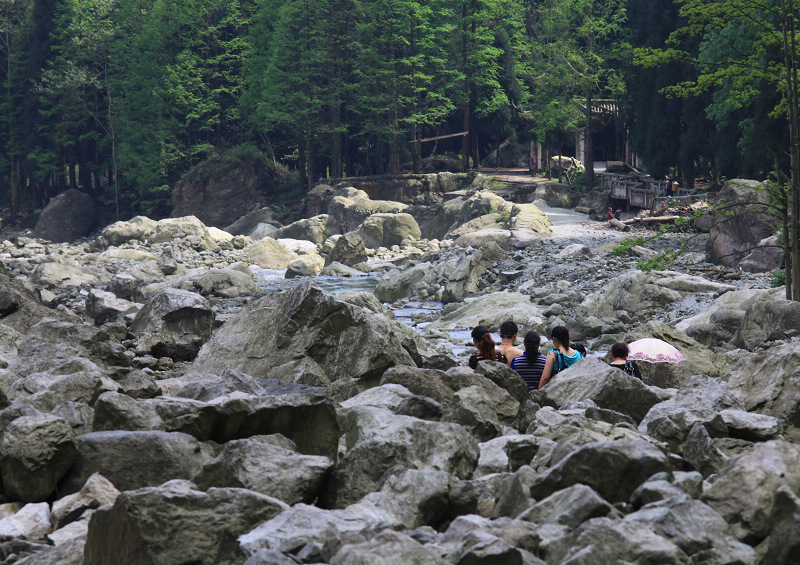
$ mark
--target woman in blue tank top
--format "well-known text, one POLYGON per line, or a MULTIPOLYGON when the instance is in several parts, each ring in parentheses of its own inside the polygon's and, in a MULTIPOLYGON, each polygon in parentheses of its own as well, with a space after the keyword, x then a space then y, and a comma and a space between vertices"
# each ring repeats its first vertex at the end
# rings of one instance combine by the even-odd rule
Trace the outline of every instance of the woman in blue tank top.
POLYGON ((571 347, 569 339, 569 333, 567 328, 563 326, 556 326, 551 333, 551 338, 555 347, 549 350, 546 359, 545 366, 539 384, 539 389, 546 385, 552 376, 572 365, 582 358, 582 354, 571 347))

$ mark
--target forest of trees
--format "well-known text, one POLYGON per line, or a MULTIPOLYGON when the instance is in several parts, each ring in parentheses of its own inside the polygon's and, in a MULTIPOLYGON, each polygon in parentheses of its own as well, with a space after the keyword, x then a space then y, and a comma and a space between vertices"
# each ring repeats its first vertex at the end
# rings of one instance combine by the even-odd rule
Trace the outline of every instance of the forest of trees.
POLYGON ((791 96, 791 71, 794 67, 796 7, 790 0, 239 0, 0 0, 0 205, 17 214, 41 206, 63 189, 78 188, 107 203, 121 218, 143 213, 158 218, 171 212, 171 189, 191 167, 212 155, 234 151, 257 153, 294 174, 298 189, 324 178, 419 170, 421 161, 433 153, 451 153, 467 168, 477 166, 499 140, 536 141, 554 153, 574 143, 576 128, 592 126, 591 102, 598 99, 614 99, 619 107, 617 128, 629 129, 634 151, 653 176, 718 181, 728 176, 764 178, 781 169, 790 180, 795 149, 797 98, 791 96), (468 132, 427 144, 418 139, 468 132))

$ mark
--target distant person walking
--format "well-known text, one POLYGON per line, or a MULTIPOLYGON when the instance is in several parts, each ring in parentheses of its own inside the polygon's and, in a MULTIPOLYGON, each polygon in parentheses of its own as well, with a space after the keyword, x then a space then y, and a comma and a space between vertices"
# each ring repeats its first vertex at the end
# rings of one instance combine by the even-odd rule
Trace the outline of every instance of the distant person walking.
POLYGON ((510 365, 512 360, 518 356, 523 355, 523 351, 515 346, 515 344, 518 334, 519 329, 516 323, 512 321, 506 321, 501 325, 500 330, 501 344, 497 347, 498 351, 504 355, 509 360, 508 363, 510 365))
POLYGON ((569 335, 568 329, 564 326, 555 326, 551 332, 551 339, 555 348, 549 350, 546 358, 546 362, 539 385, 539 389, 545 386, 554 375, 572 365, 582 358, 581 353, 577 351, 570 346, 569 335))
POLYGON ((525 334, 524 341, 525 352, 521 355, 514 358, 509 366, 516 371, 525 382, 529 390, 537 390, 546 361, 545 356, 540 354, 539 350, 541 342, 541 338, 537 331, 530 331, 525 334))
POLYGON ((495 349, 495 343, 488 328, 482 325, 474 328, 471 333, 474 344, 479 351, 469 358, 469 365, 472 369, 476 369, 479 362, 485 360, 498 361, 507 364, 508 362, 505 356, 495 349))

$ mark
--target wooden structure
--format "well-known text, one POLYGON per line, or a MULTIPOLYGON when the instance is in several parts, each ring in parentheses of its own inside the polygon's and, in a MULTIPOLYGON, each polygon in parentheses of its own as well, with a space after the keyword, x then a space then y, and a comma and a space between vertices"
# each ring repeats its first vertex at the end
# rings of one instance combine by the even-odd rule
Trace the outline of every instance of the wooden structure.
POLYGON ((637 175, 624 175, 604 173, 598 173, 601 177, 601 189, 610 189, 610 198, 617 200, 625 200, 628 208, 632 206, 637 208, 648 209, 652 207, 654 199, 657 207, 665 206, 677 204, 690 204, 700 199, 695 195, 695 191, 679 187, 675 188, 670 196, 666 196, 667 187, 670 181, 653 179, 649 177, 637 175))

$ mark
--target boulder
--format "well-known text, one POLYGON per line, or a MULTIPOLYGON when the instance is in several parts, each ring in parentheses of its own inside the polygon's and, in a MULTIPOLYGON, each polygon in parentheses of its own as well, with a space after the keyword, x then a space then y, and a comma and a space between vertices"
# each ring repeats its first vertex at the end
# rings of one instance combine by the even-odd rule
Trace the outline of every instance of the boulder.
POLYGON ((102 252, 97 257, 97 262, 102 263, 115 263, 124 261, 129 262, 158 262, 158 257, 152 253, 138 249, 124 249, 115 248, 102 252))
POLYGON ((536 394, 541 404, 560 408, 575 402, 591 399, 600 407, 616 411, 629 416, 637 422, 641 421, 652 407, 660 401, 659 396, 639 380, 618 369, 610 367, 598 358, 586 358, 559 373, 542 389, 536 394))
POLYGON ((63 319, 67 319, 68 315, 60 311, 49 308, 39 303, 34 294, 13 277, 0 262, 0 323, 22 334, 27 333, 29 329, 43 318, 48 317, 63 319))
POLYGON ((335 190, 335 195, 329 200, 327 212, 344 233, 355 230, 370 216, 377 213, 392 214, 404 212, 409 206, 399 202, 370 199, 366 192, 349 187, 335 190))
POLYGON ((283 227, 277 231, 276 238, 289 238, 310 241, 320 246, 329 236, 339 233, 338 227, 328 214, 321 214, 310 218, 305 218, 283 227))
POLYGON ((427 326, 426 329, 441 329, 472 328, 478 325, 485 325, 490 328, 499 328, 502 323, 508 320, 514 320, 522 329, 519 331, 528 331, 532 329, 543 331, 544 320, 542 308, 532 303, 529 297, 518 292, 502 291, 483 295, 456 308, 449 311, 427 326))
POLYGON ((46 502, 24 504, 15 514, 0 519, 0 541, 16 539, 39 541, 52 531, 53 527, 50 517, 50 508, 46 502))
POLYGON ((122 493, 111 507, 107 506, 95 512, 90 523, 85 549, 85 565, 98 565, 108 563, 189 563, 227 565, 238 565, 245 559, 236 539, 261 523, 288 509, 285 504, 273 498, 247 490, 232 488, 212 488, 205 492, 200 491, 187 481, 174 480, 157 487, 142 488, 122 493), (108 543, 111 538, 117 542, 108 543))
POLYGON ((60 488, 63 493, 79 492, 93 473, 99 473, 109 480, 118 490, 123 491, 158 485, 172 479, 191 479, 201 471, 204 464, 211 458, 196 439, 184 433, 155 431, 101 431, 81 435, 74 440, 77 447, 77 457, 74 465, 65 476, 60 488))
POLYGON ((800 331, 800 303, 785 299, 784 289, 779 288, 767 293, 757 294, 748 300, 745 305, 744 314, 731 341, 734 346, 752 351, 768 341, 778 339, 785 339, 787 332, 795 333, 800 331))
POLYGON ((16 561, 16 565, 84 565, 83 555, 85 542, 85 536, 81 536, 77 538, 61 544, 55 547, 45 547, 40 551, 16 561))
POLYGON ((50 200, 37 220, 34 232, 37 237, 54 242, 70 242, 89 235, 97 225, 98 219, 95 201, 91 196, 75 189, 68 189, 50 200))
POLYGON ((165 243, 171 243, 173 240, 184 239, 195 245, 198 249, 211 250, 217 247, 217 243, 212 238, 203 222, 195 216, 176 217, 159 220, 155 230, 148 240, 150 244, 165 243))
POLYGON ((708 477, 717 473, 724 463, 727 457, 721 450, 716 447, 706 428, 701 423, 696 423, 692 427, 687 436, 686 441, 682 449, 682 457, 687 462, 696 470, 701 473, 704 477, 708 477))
MULTIPOLYGON (((12 327, 0 323, 0 368, 5 368, 17 354, 18 348, 18 344, 23 340, 23 335, 12 327)), ((0 390, 2 390, 3 386, 0 386, 0 390)))
POLYGON ((342 508, 379 489, 391 475, 406 469, 443 471, 462 479, 469 478, 478 461, 479 451, 477 443, 464 428, 456 424, 425 421, 406 416, 395 415, 385 409, 368 407, 354 407, 347 414, 344 425, 347 448, 345 455, 335 469, 328 484, 321 497, 321 503, 326 507, 342 508))
POLYGON ((66 322, 53 319, 44 319, 29 330, 20 346, 17 355, 9 366, 10 370, 23 374, 43 372, 62 366, 65 362, 77 357, 90 360, 104 371, 110 371, 117 367, 126 367, 131 365, 124 346, 120 342, 124 335, 124 327, 109 325, 99 328, 87 324, 66 322))
POLYGON ((372 215, 366 218, 358 230, 364 241, 364 245, 368 248, 376 249, 380 247, 390 247, 401 244, 406 240, 418 240, 422 236, 419 227, 414 217, 406 213, 397 213, 391 214, 381 213, 372 215))
POLYGON ((530 496, 539 501, 557 491, 579 483, 589 486, 609 502, 627 502, 636 488, 655 473, 672 470, 669 459, 659 448, 646 440, 621 440, 589 443, 575 449, 561 459, 541 475, 537 476, 534 483, 530 487, 530 496))
POLYGON ((761 240, 755 248, 751 251, 740 261, 739 266, 743 271, 753 273, 763 273, 772 271, 781 267, 784 257, 784 253, 783 246, 779 244, 777 234, 761 240))
POLYGON ((242 216, 232 223, 224 227, 225 231, 233 235, 250 236, 254 229, 261 224, 268 224, 273 221, 273 211, 267 207, 263 207, 248 213, 242 216))
POLYGON ((297 258, 296 254, 292 252, 276 240, 271 237, 265 237, 248 245, 244 251, 247 258, 253 263, 264 269, 284 269, 293 261, 297 258))
POLYGON ((633 521, 628 522, 602 517, 589 520, 571 532, 557 543, 547 544, 542 554, 549 563, 579 563, 587 565, 642 563, 650 563, 662 565, 683 565, 689 562, 685 553, 673 542, 655 533, 649 526, 633 521))
POLYGON ((511 234, 509 240, 505 242, 505 247, 520 249, 538 244, 541 239, 552 235, 551 223, 548 217, 539 208, 532 204, 516 204, 514 207, 514 212, 509 223, 509 227, 511 234))
POLYGON ((132 240, 139 241, 146 241, 154 232, 157 226, 157 222, 145 216, 137 216, 127 221, 117 221, 104 228, 101 232, 98 242, 102 248, 106 248, 110 246, 118 246, 132 240))
POLYGON ((736 266, 750 250, 757 246, 760 241, 773 235, 778 225, 778 219, 772 215, 758 211, 768 207, 770 198, 769 193, 763 184, 748 180, 734 179, 725 184, 717 197, 718 210, 714 214, 714 224, 709 233, 709 238, 706 245, 706 255, 709 262, 730 266, 736 266))
POLYGON ((378 282, 374 292, 377 298, 384 302, 394 302, 403 298, 409 298, 415 296, 417 291, 417 285, 434 267, 428 262, 423 262, 404 269, 393 269, 385 273, 378 282))
POLYGON ((618 511, 591 488, 583 484, 577 484, 558 491, 538 502, 518 516, 518 519, 539 524, 561 524, 574 529, 586 521, 593 518, 608 516, 613 518, 620 515, 618 511))
POLYGON ((74 463, 78 456, 75 437, 69 424, 63 419, 49 414, 35 413, 14 418, 2 431, 0 442, 0 474, 5 494, 27 502, 37 502, 45 500, 53 493, 58 482, 74 463))
POLYGON ((111 482, 97 472, 90 476, 80 491, 63 497, 53 503, 51 515, 54 526, 57 530, 77 520, 87 512, 105 505, 113 504, 120 493, 111 482))
POLYGON ((194 344, 206 342, 210 337, 214 323, 215 315, 207 300, 197 293, 173 288, 164 288, 155 294, 136 315, 131 324, 130 331, 140 336, 152 336, 155 341, 150 341, 150 348, 156 343, 194 344))
POLYGON ((126 315, 135 315, 142 305, 119 298, 111 292, 96 289, 92 289, 88 294, 86 298, 86 315, 94 320, 95 325, 100 326, 109 322, 121 322, 126 315))
POLYGON ((711 437, 728 437, 728 427, 720 413, 727 409, 741 406, 735 397, 721 381, 702 375, 698 375, 690 378, 674 397, 653 405, 639 425, 639 430, 655 439, 666 443, 673 452, 681 453, 689 433, 696 424, 704 426, 711 437))
POLYGON ((681 321, 674 327, 707 347, 732 347, 730 343, 737 332, 743 320, 751 298, 765 294, 775 294, 776 290, 758 289, 744 289, 725 293, 709 305, 699 314, 681 321))
POLYGON ((218 456, 204 466, 202 471, 195 477, 194 482, 203 490, 207 490, 211 487, 233 487, 246 489, 276 498, 290 505, 300 502, 310 503, 316 500, 322 485, 333 465, 333 460, 327 457, 302 455, 292 451, 263 441, 258 437, 227 442, 218 456))
POLYGON ((415 365, 414 356, 419 359, 414 338, 404 332, 408 329, 380 314, 375 314, 338 299, 305 280, 288 292, 265 297, 253 302, 227 322, 203 348, 185 377, 189 379, 208 373, 219 374, 230 367, 248 374, 260 375, 324 386, 339 380, 349 380, 367 389, 369 381, 376 382, 387 368, 396 365, 415 365))
POLYGON ((715 480, 703 493, 702 500, 719 513, 729 525, 733 536, 751 546, 757 545, 768 536, 773 525, 771 513, 776 501, 777 492, 783 485, 795 492, 800 492, 800 447, 784 441, 770 441, 765 443, 755 445, 747 452, 729 459, 718 472, 715 480))
POLYGON ((84 403, 78 402, 67 401, 56 406, 51 412, 55 416, 62 418, 69 424, 76 436, 93 431, 94 409, 84 403))
POLYGON ((775 347, 742 360, 727 376, 727 386, 733 396, 745 411, 752 411, 775 417, 785 427, 788 437, 796 438, 800 432, 800 385, 797 381, 796 375, 800 366, 800 344, 791 343, 775 347))
POLYGON ((32 274, 31 279, 36 285, 49 288, 78 287, 83 285, 92 286, 101 283, 97 276, 80 266, 72 264, 52 261, 39 263, 32 274))
POLYGON ((199 294, 204 297, 211 296, 226 298, 233 298, 243 296, 261 296, 265 292, 258 286, 249 270, 247 273, 237 270, 229 268, 225 269, 204 269, 189 273, 170 282, 170 287, 179 289, 199 294))
POLYGON ((96 364, 86 359, 76 357, 65 361, 61 364, 47 371, 31 374, 17 382, 8 389, 9 398, 14 402, 29 404, 44 412, 49 412, 65 401, 77 402, 92 406, 101 394, 108 391, 116 391, 118 387, 96 364))
POLYGON ((317 255, 302 255, 288 265, 286 271, 285 278, 305 277, 309 277, 318 275, 324 266, 324 259, 317 255))
MULTIPOLYGON (((331 565, 399 565, 411 563, 424 563, 432 565, 445 565, 452 562, 441 558, 435 550, 419 543, 407 535, 389 530, 380 533, 371 539, 360 543, 346 544, 330 560, 331 565)), ((469 555, 472 561, 465 559, 458 562, 465 563, 478 563, 473 556, 469 555)))
POLYGON ((568 408, 580 402, 568 405, 564 410, 556 411, 552 407, 546 406, 538 410, 525 430, 527 434, 533 434, 540 439, 555 442, 568 442, 575 446, 600 441, 648 439, 645 434, 637 432, 633 423, 622 422, 618 425, 587 417, 592 411, 601 410, 596 408, 576 409, 568 408))
POLYGON ((366 250, 363 238, 356 232, 348 232, 339 237, 330 253, 326 256, 325 263, 325 267, 335 262, 351 267, 367 260, 366 250))
MULTIPOLYGON (((220 423, 215 427, 211 425, 211 439, 220 443, 240 438, 260 435, 281 434, 293 441, 300 453, 332 458, 336 456, 340 430, 332 400, 323 389, 271 379, 257 379, 239 374, 238 379, 230 369, 220 377, 208 375, 195 380, 176 392, 176 396, 201 401, 207 401, 215 415, 212 419, 220 423), (252 393, 248 394, 220 392, 244 386, 251 387, 252 393)), ((201 409, 197 418, 202 422, 209 411, 201 409)), ((182 421, 180 414, 176 414, 176 424, 182 421)))
MULTIPOLYGON (((681 300, 686 294, 707 293, 714 296, 736 289, 732 286, 710 281, 701 277, 693 276, 667 271, 654 271, 647 273, 637 270, 632 270, 621 274, 613 279, 601 289, 587 296, 576 311, 574 317, 579 319, 590 316, 603 319, 617 319, 622 312, 632 319, 645 321, 653 314, 670 305, 681 300)), ((574 339, 579 339, 583 336, 575 335, 574 339)))
POLYGON ((479 442, 487 441, 496 437, 501 434, 502 430, 498 417, 490 398, 480 386, 471 386, 456 391, 450 402, 446 407, 442 417, 444 421, 456 423, 470 431, 479 442))
POLYGON ((207 224, 222 227, 232 223, 251 211, 261 209, 267 199, 266 195, 284 180, 287 174, 273 164, 271 160, 256 150, 242 146, 221 153, 215 154, 191 168, 181 180, 173 187, 172 196, 174 207, 171 216, 176 217, 193 214, 207 224))

